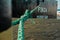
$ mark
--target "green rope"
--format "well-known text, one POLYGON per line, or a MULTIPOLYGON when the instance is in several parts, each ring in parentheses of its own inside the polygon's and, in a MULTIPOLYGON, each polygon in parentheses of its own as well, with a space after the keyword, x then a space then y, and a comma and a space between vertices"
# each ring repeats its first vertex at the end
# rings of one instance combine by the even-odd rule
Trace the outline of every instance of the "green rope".
POLYGON ((12 26, 19 24, 20 19, 18 19, 13 21, 12 20, 12 24, 11 22, 12 26))
MULTIPOLYGON (((36 8, 30 11, 28 10, 26 10, 24 15, 21 16, 21 18, 14 21, 12 21, 12 25, 14 25, 19 24, 18 31, 18 35, 17 40, 24 40, 24 23, 30 16, 39 6, 36 7, 36 8)), ((33 21, 33 23, 34 23, 34 22, 33 21)))
POLYGON ((40 5, 38 6, 32 10, 31 10, 30 14, 31 14, 36 10, 38 9, 40 5))
MULTIPOLYGON (((37 7, 30 11, 28 10, 26 10, 24 15, 21 15, 26 18, 27 14, 29 18, 30 16, 39 6, 37 6, 37 7), (30 12, 30 13, 29 14, 29 12, 30 12)), ((18 22, 22 19, 18 19, 14 21, 12 21, 12 25, 14 25, 18 24, 18 22)))
POLYGON ((21 16, 21 19, 19 23, 18 31, 18 35, 17 40, 24 40, 24 22, 29 18, 28 14, 28 10, 26 10, 24 15, 21 16))

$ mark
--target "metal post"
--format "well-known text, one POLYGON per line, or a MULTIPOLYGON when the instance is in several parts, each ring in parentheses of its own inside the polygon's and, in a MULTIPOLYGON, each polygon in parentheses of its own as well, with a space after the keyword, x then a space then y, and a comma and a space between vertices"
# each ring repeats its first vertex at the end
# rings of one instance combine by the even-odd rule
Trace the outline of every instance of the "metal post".
POLYGON ((0 0, 0 32, 2 32, 6 30, 10 27, 11 27, 11 0, 0 0))

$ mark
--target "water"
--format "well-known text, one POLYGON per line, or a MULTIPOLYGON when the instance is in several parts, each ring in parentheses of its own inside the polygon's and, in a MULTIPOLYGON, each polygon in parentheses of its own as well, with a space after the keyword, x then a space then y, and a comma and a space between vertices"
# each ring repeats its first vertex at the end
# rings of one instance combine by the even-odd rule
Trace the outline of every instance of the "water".
POLYGON ((48 19, 48 16, 38 15, 37 18, 41 18, 44 19, 42 18, 48 19))
MULTIPOLYGON (((48 19, 48 16, 41 16, 37 16, 37 18, 44 18, 45 17, 45 19, 48 19)), ((60 19, 60 16, 57 16, 57 19, 60 19)))

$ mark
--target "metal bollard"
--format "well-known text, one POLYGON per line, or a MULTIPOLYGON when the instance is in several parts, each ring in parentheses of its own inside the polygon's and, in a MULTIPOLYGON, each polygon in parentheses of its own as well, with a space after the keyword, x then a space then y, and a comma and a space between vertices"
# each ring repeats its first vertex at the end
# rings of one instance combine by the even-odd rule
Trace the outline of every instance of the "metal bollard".
POLYGON ((11 0, 0 0, 0 32, 2 32, 8 29, 9 27, 10 29, 11 23, 11 0))

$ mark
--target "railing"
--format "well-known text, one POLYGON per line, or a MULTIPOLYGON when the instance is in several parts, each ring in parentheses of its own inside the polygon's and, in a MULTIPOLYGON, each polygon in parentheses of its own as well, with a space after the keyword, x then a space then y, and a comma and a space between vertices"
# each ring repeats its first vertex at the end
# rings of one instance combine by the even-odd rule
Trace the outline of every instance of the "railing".
POLYGON ((19 24, 18 31, 18 35, 17 40, 24 40, 24 24, 25 22, 34 11, 38 9, 39 6, 37 6, 37 7, 30 11, 28 9, 24 12, 26 13, 20 17, 21 18, 14 21, 12 21, 12 25, 16 25, 19 24))

